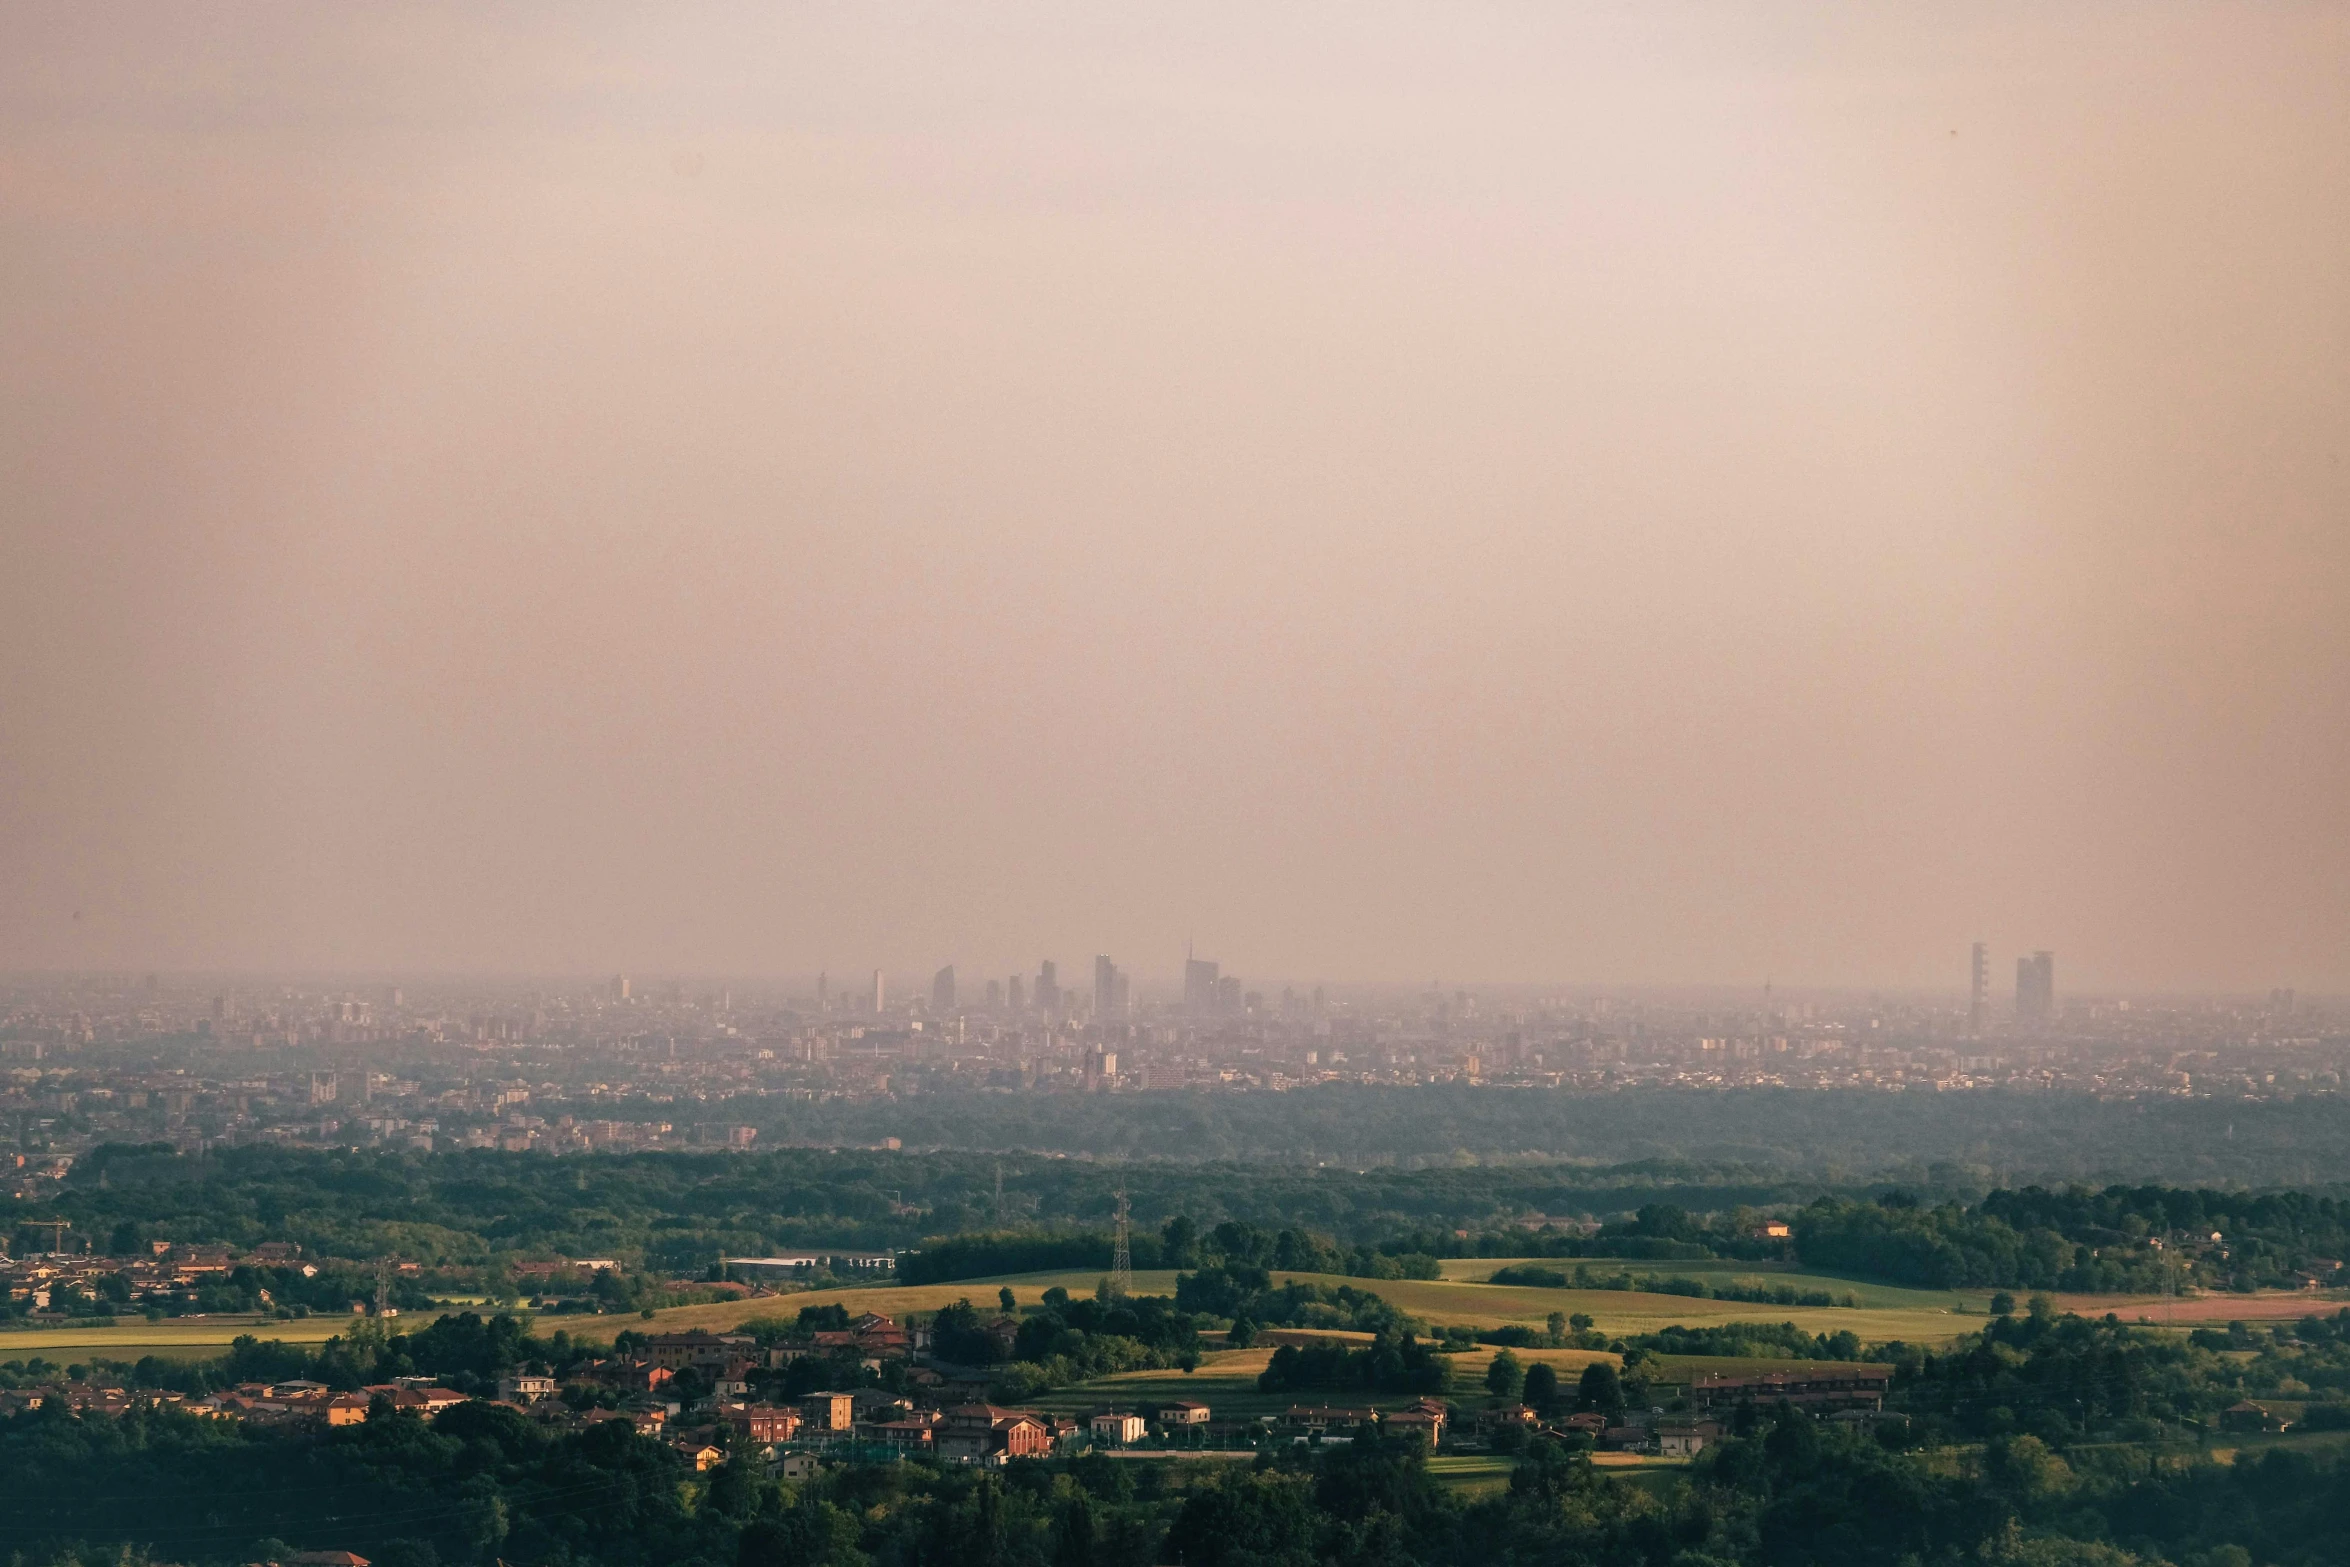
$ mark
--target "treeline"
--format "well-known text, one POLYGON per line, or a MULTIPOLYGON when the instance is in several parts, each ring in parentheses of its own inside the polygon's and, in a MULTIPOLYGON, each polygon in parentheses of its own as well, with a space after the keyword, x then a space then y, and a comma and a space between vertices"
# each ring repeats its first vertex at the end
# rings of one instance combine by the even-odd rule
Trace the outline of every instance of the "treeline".
POLYGON ((1397 1341, 1380 1334, 1369 1347, 1351 1348, 1342 1342, 1278 1346, 1257 1383, 1260 1393, 1318 1392, 1343 1395, 1406 1394, 1441 1397, 1450 1389, 1451 1363, 1446 1354, 1407 1334, 1397 1341))
MULTIPOLYGON (((127 1272, 102 1273, 86 1286, 59 1281, 50 1283, 48 1311, 76 1318, 106 1319, 125 1313, 144 1313, 159 1317, 231 1313, 257 1313, 291 1319, 317 1313, 345 1315, 353 1302, 373 1302, 381 1286, 386 1303, 404 1311, 431 1307, 437 1290, 447 1290, 460 1282, 440 1275, 399 1274, 381 1279, 375 1272, 345 1265, 304 1270, 299 1267, 245 1264, 202 1281, 193 1290, 162 1301, 134 1300, 134 1282, 127 1272)), ((11 1298, 0 1295, 0 1317, 27 1315, 34 1307, 29 1294, 11 1298)), ((16 1245, 20 1256, 26 1248, 21 1237, 16 1245)))
POLYGON ((988 1371, 996 1398, 1016 1402, 1071 1383, 1136 1370, 1176 1367, 1189 1371, 1199 1363, 1201 1348, 1197 1322, 1168 1296, 1089 1299, 1056 1287, 1045 1292, 1042 1306, 1015 1315, 1008 1289, 1001 1294, 1002 1314, 990 1318, 965 1298, 942 1308, 930 1319, 934 1351, 943 1362, 988 1371))
MULTIPOLYGON (((987 1371, 997 1398, 1013 1402, 1076 1382, 1138 1369, 1195 1368, 1202 1354, 1201 1329, 1223 1321, 1228 1345, 1247 1348, 1265 1326, 1370 1332, 1381 1342, 1415 1343, 1428 1324, 1401 1312, 1373 1292, 1294 1280, 1275 1286, 1266 1269, 1221 1263, 1178 1275, 1175 1296, 1112 1297, 1105 1286, 1090 1300, 1057 1285, 1045 1291, 1041 1306, 1019 1309, 1009 1288, 999 1290, 998 1311, 992 1316, 966 1298, 942 1307, 929 1322, 935 1351, 943 1361, 987 1371)), ((1472 1342, 1462 1329, 1458 1348, 1472 1342)))
POLYGON ((1293 1279, 1276 1286, 1265 1269, 1244 1264, 1224 1264, 1177 1276, 1176 1305, 1211 1318, 1229 1319, 1233 1347, 1247 1347, 1257 1329, 1268 1326, 1366 1332, 1396 1336, 1426 1333, 1427 1323, 1400 1310, 1379 1295, 1347 1285, 1329 1286, 1293 1279))
POLYGON ((1815 1334, 1806 1332, 1792 1323, 1735 1322, 1706 1327, 1669 1326, 1651 1333, 1628 1336, 1623 1342, 1640 1350, 1669 1355, 1860 1361, 1865 1358, 1863 1341, 1849 1330, 1815 1334))
MULTIPOLYGON (((1749 1166, 1658 1161, 1604 1168, 1522 1165, 1411 1170, 1168 1163, 1112 1168, 1074 1159, 1005 1158, 1003 1208, 993 1200, 998 1160, 974 1154, 792 1149, 753 1154, 553 1155, 239 1148, 184 1155, 164 1146, 109 1145, 83 1158, 55 1200, 0 1199, 0 1229, 18 1249, 47 1249, 30 1219, 67 1218, 69 1240, 124 1254, 158 1241, 241 1246, 291 1240, 328 1267, 313 1281, 255 1272, 209 1283, 165 1309, 242 1309, 270 1302, 318 1310, 328 1294, 372 1295, 371 1262, 394 1256, 422 1265, 399 1289, 490 1294, 516 1289, 522 1262, 613 1256, 623 1270, 568 1281, 584 1303, 618 1311, 665 1303, 724 1255, 904 1249, 907 1280, 933 1282, 1003 1273, 1108 1268, 1110 1218, 1122 1185, 1132 1196, 1137 1266, 1182 1269, 1226 1263, 1372 1279, 1433 1278, 1443 1257, 1648 1260, 1796 1258, 1807 1266, 1923 1285, 2107 1291, 2161 1289, 2171 1276, 2209 1288, 2293 1283, 2296 1272, 2350 1256, 2350 1203, 2336 1196, 2155 1186, 1997 1189, 1969 1200, 1820 1189, 1831 1170, 1801 1176, 1749 1166), (1534 1216, 1582 1213, 1603 1220, 1595 1230, 1527 1226, 1534 1216), (1791 1242, 1765 1233, 1765 1212, 1794 1213, 1791 1242)), ((109 1310, 104 1283, 79 1310, 109 1310)))
POLYGON ((1495 1284, 1585 1290, 1637 1291, 1748 1303, 1811 1307, 1857 1306, 1857 1296, 1760 1278, 1746 1278, 1710 1282, 1691 1278, 1638 1275, 1625 1271, 1604 1275, 1582 1265, 1571 1274, 1538 1264, 1519 1264, 1496 1270, 1488 1280, 1495 1284))
POLYGON ((1194 1260, 1151 1249, 1166 1223, 1179 1217, 1208 1231, 1239 1223, 1278 1248, 1283 1230, 1294 1236, 1278 1262, 1251 1242, 1246 1255, 1258 1263, 1371 1278, 1420 1276, 1430 1255, 1523 1255, 1527 1232, 1511 1227, 1526 1212, 1617 1214, 1696 1191, 1705 1206, 1798 1200, 1819 1187, 1735 1165, 1648 1162, 1609 1169, 1555 1166, 1361 1170, 1260 1163, 1113 1167, 1059 1157, 787 1147, 749 1154, 678 1152, 557 1156, 495 1151, 309 1150, 260 1145, 183 1154, 165 1145, 105 1145, 82 1157, 61 1190, 37 1202, 0 1194, 0 1230, 18 1252, 48 1249, 50 1235, 28 1221, 66 1219, 68 1248, 130 1256, 156 1241, 249 1248, 271 1241, 299 1243, 309 1260, 405 1258, 475 1290, 513 1281, 513 1265, 566 1257, 618 1258, 623 1276, 578 1281, 582 1293, 635 1289, 642 1273, 699 1279, 719 1257, 917 1249, 909 1265, 927 1282, 999 1271, 1107 1267, 1110 1222, 1122 1184, 1132 1195, 1138 1263, 1187 1268, 1194 1260), (1005 1203, 994 1200, 1000 1165, 1005 1203))
POLYGON ((2289 1287, 2311 1268, 2329 1280, 2350 1248, 2350 1201, 2298 1193, 2249 1194, 2118 1185, 2097 1193, 2030 1188, 1990 1193, 1979 1205, 1926 1205, 1898 1193, 1868 1203, 1824 1197, 1800 1211, 1793 1222, 1795 1249, 1806 1265, 1938 1288, 1973 1286, 2096 1292, 2160 1292, 2172 1287, 2234 1288, 2289 1287))
MULTIPOLYGON (((1008 1155, 1053 1151, 1133 1164, 1230 1163, 1386 1167, 1376 1173, 1431 1173, 1470 1157, 1517 1168, 1510 1184, 1576 1194, 1615 1183, 1610 1171, 1686 1163, 1754 1173, 1714 1183, 1749 1187, 1723 1204, 1800 1201, 1821 1187, 1851 1189, 1882 1181, 1969 1199, 2000 1184, 2154 1179, 2177 1185, 2270 1187, 2330 1183, 2350 1164, 2350 1102, 2325 1094, 2255 1100, 2189 1099, 2105 1100, 2089 1094, 1988 1091, 1926 1095, 1851 1090, 1745 1089, 1706 1092, 1660 1086, 1607 1090, 1327 1084, 1270 1094, 1175 1091, 1111 1095, 1008 1094, 958 1090, 889 1099, 782 1102, 749 1096, 728 1103, 724 1113, 762 1127, 762 1144, 871 1145, 895 1136, 909 1148, 961 1148, 1008 1155)), ((1670 1190, 1599 1203, 1527 1197, 1525 1206, 1539 1212, 1627 1211, 1670 1190)), ((1228 1210, 1194 1207, 1195 1215, 1269 1221, 1249 1191, 1233 1190, 1228 1210)), ((1297 1215, 1320 1228, 1351 1234, 1335 1217, 1297 1215)), ((675 1107, 646 1103, 644 1116, 668 1118, 675 1107)))
POLYGON ((2048 1296, 2036 1296, 2021 1315, 2006 1309, 1982 1332, 1939 1351, 1898 1344, 1873 1347, 1868 1355, 1896 1365, 1894 1404, 1914 1422, 1913 1441, 1964 1441, 2028 1434, 2059 1453, 2079 1441, 2145 1441, 2218 1428, 2226 1411, 2250 1399, 2278 1424, 2288 1421, 2315 1429, 2350 1428, 2350 1309, 2288 1323, 2197 1330, 2185 1338, 2112 1320, 2060 1314, 2048 1296))
MULTIPOLYGON (((54 1405, 0 1424, 0 1549, 49 1567, 212 1567, 327 1549, 353 1550, 384 1567, 489 1567, 497 1560, 589 1567, 1091 1567, 1316 1567, 1322 1563, 1442 1567, 1854 1567, 1907 1560, 1985 1567, 2230 1567, 2339 1559, 2350 1459, 2341 1449, 2248 1451, 2232 1464, 2151 1460, 2146 1450, 2080 1442, 2061 1450, 2029 1432, 1999 1433, 1926 1464, 1882 1442, 1794 1415, 1755 1410, 1681 1477, 1643 1484, 1616 1478, 1547 1440, 1526 1446, 1503 1488, 1475 1496, 1439 1484, 1417 1439, 1370 1436, 1317 1451, 1288 1448, 1245 1466, 1118 1463, 1104 1457, 1016 1464, 1000 1472, 912 1463, 842 1465, 786 1481, 739 1457, 703 1474, 621 1422, 558 1436, 506 1408, 463 1405, 430 1424, 398 1415, 314 1436, 157 1413, 82 1419, 54 1405)), ((1605 1391, 1573 1401, 1609 1408, 1605 1391)))
MULTIPOLYGON (((1231 1265, 1295 1272, 1332 1274, 1370 1279, 1434 1279, 1442 1273, 1436 1256, 1399 1248, 1399 1243, 1345 1246, 1323 1235, 1292 1226, 1270 1231, 1237 1221, 1225 1221, 1204 1233, 1188 1214, 1177 1214, 1156 1233, 1145 1231, 1130 1236, 1130 1255, 1133 1267, 1185 1269, 1231 1265)), ((1067 1231, 992 1231, 934 1239, 899 1259, 898 1274, 904 1283, 925 1284, 1030 1272, 1108 1269, 1115 1244, 1109 1232, 1067 1231)))

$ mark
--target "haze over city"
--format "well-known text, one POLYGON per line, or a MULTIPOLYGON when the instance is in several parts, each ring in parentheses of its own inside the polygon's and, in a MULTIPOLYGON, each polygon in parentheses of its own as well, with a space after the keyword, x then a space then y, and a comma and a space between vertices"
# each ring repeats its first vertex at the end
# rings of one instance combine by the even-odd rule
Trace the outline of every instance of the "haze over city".
POLYGON ((2350 983, 2350 468, 2350 141, 2339 8, 2055 8, 1138 10, 1026 5, 958 8, 9 8, 0 32, 0 970, 410 973, 1003 976, 1105 953, 1171 984, 1185 943, 1280 982, 1964 988, 1968 944, 2062 954, 2066 992, 2338 992, 2350 983))
POLYGON ((2350 1421, 2350 8, 2288 0, 1105 4, 0 1, 0 1567, 2315 1567, 2344 1559, 2350 1421))

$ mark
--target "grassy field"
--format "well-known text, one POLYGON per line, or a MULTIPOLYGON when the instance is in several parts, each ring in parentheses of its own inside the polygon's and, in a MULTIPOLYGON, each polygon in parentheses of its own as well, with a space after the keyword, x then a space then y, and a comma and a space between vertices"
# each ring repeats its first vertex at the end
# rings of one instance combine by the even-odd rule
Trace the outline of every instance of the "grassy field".
MULTIPOLYGON (((993 1311, 1000 1288, 1011 1287, 1018 1305, 1039 1305, 1046 1290, 1058 1286, 1075 1295, 1091 1295, 1101 1276, 1098 1272, 1030 1274, 920 1286, 891 1285, 815 1291, 662 1310, 649 1322, 634 1316, 550 1316, 539 1319, 541 1332, 565 1327, 577 1338, 608 1341, 623 1330, 674 1331, 696 1327, 721 1331, 756 1320, 793 1320, 802 1308, 840 1303, 853 1315, 868 1311, 894 1316, 911 1311, 932 1311, 965 1297, 983 1309, 993 1311)), ((1133 1275, 1136 1294, 1172 1295, 1176 1275, 1172 1270, 1138 1271, 1133 1275)))
MULTIPOLYGON (((1858 1308, 1784 1307, 1625 1291, 1580 1291, 1490 1284, 1459 1279, 1370 1281, 1322 1275, 1280 1274, 1275 1278, 1366 1289, 1439 1327, 1456 1324, 1479 1328, 1517 1324, 1540 1329, 1550 1312, 1588 1313, 1602 1331, 1617 1334, 1648 1332, 1672 1324, 1702 1326, 1737 1321, 1793 1321, 1808 1332, 1852 1331, 1868 1341, 1943 1342, 1980 1325, 1961 1313, 1962 1298, 1947 1293, 1852 1285, 1868 1304, 1858 1308)), ((921 1286, 884 1286, 813 1292, 663 1310, 649 1323, 631 1316, 542 1318, 542 1330, 565 1327, 575 1336, 605 1341, 625 1329, 728 1328, 759 1319, 791 1319, 804 1307, 838 1302, 853 1313, 868 1310, 889 1314, 932 1310, 963 1297, 990 1309, 1000 1288, 1010 1287, 1018 1305, 1036 1304, 1056 1284, 1074 1294, 1090 1293, 1099 1279, 1095 1273, 1040 1273, 921 1286)), ((1172 1294, 1175 1274, 1162 1270, 1135 1274, 1137 1293, 1172 1294)), ((1502 1258, 1482 1264, 1485 1274, 1507 1262, 1502 1258)))
POLYGON ((1484 1282, 1501 1268, 1522 1265, 1549 1268, 1571 1277, 1578 1266, 1587 1266, 1598 1275, 1629 1273, 1638 1279, 1686 1278, 1713 1284, 1753 1278, 1774 1285, 1783 1283, 1802 1291, 1824 1291, 1840 1299, 1849 1294, 1864 1308, 1940 1310, 1986 1313, 1989 1291, 1943 1291, 1918 1289, 1800 1269, 1794 1265, 1711 1260, 1684 1262, 1627 1261, 1614 1259, 1482 1258, 1444 1260, 1440 1265, 1446 1282, 1484 1282))
POLYGON ((1440 1454, 1429 1458, 1428 1467, 1433 1477, 1446 1488, 1471 1496, 1491 1495, 1506 1490, 1515 1464, 1514 1458, 1492 1455, 1462 1455, 1440 1454))
POLYGON ((1752 1375, 1774 1371, 1796 1373, 1817 1371, 1828 1372, 1852 1369, 1854 1362, 1817 1361, 1766 1357, 1716 1356, 1673 1356, 1660 1355, 1649 1358, 1652 1381, 1686 1384, 1702 1373, 1736 1376, 1752 1375))
MULTIPOLYGON (((1351 1282, 1370 1289, 1400 1308, 1440 1326, 1458 1323, 1480 1328, 1516 1324, 1539 1328, 1551 1312, 1588 1313, 1601 1331, 1616 1334, 1646 1333, 1668 1325, 1707 1326, 1736 1321, 1792 1321, 1813 1334, 1848 1329, 1867 1341, 1941 1342, 1981 1326, 1958 1312, 1959 1298, 1945 1293, 1874 1288, 1872 1303, 1859 1308, 1804 1308, 1709 1300, 1634 1291, 1583 1291, 1526 1286, 1503 1286, 1459 1280, 1350 1282, 1317 1277, 1317 1283, 1351 1282)), ((1497 1259, 1485 1272, 1505 1264, 1497 1259)))
MULTIPOLYGON (((221 1322, 174 1320, 151 1324, 141 1318, 119 1318, 114 1326, 58 1326, 0 1333, 0 1362, 38 1354, 52 1359, 58 1351, 92 1352, 111 1360, 134 1360, 150 1354, 175 1359, 198 1359, 220 1354, 239 1334, 291 1343, 318 1344, 347 1330, 351 1318, 321 1315, 289 1321, 221 1322)), ((430 1314, 398 1320, 420 1326, 434 1319, 430 1314)))
MULTIPOLYGON (((1104 1378, 1043 1394, 1030 1402, 1051 1413, 1077 1414, 1105 1407, 1127 1407, 1179 1398, 1207 1403, 1215 1419, 1244 1418, 1281 1411, 1299 1400, 1286 1395, 1258 1393, 1255 1383, 1270 1358, 1270 1350, 1255 1348, 1209 1354, 1192 1374, 1171 1370, 1140 1371, 1104 1378)), ((1393 1400, 1397 1408, 1411 1400, 1393 1400)))
MULTIPOLYGON (((1581 1291, 1489 1285, 1468 1277, 1428 1281, 1366 1281, 1319 1275, 1278 1275, 1319 1284, 1365 1288, 1439 1327, 1458 1324, 1481 1328, 1515 1324, 1540 1328, 1551 1311, 1587 1312, 1605 1332, 1628 1335, 1676 1323, 1697 1326, 1742 1320, 1793 1321, 1810 1333, 1848 1328, 1865 1338, 1938 1342, 1970 1330, 1974 1323, 1953 1309, 1960 1297, 1879 1286, 1851 1286, 1869 1303, 1861 1308, 1787 1308, 1625 1291, 1581 1291)), ((1100 1276, 1092 1272, 1054 1272, 918 1286, 891 1285, 800 1293, 664 1310, 649 1321, 635 1315, 538 1316, 537 1332, 562 1329, 590 1341, 607 1341, 625 1329, 672 1331, 693 1326, 724 1331, 756 1320, 791 1320, 803 1307, 839 1303, 853 1313, 931 1311, 964 1297, 992 1311, 1000 1288, 1010 1287, 1019 1306, 1039 1305, 1046 1290, 1057 1286, 1077 1295, 1091 1294, 1100 1276)), ((109 1326, 69 1326, 0 1333, 0 1360, 84 1349, 117 1360, 152 1354, 191 1358, 217 1353, 241 1332, 291 1343, 319 1343, 345 1330, 348 1319, 323 1315, 288 1322, 147 1322, 126 1317, 109 1326)), ((1594 1356, 1578 1351, 1520 1351, 1520 1359, 1543 1358, 1574 1374, 1594 1356)), ((1138 1293, 1172 1294, 1175 1275, 1170 1269, 1135 1274, 1138 1293)), ((1482 1375, 1485 1355, 1460 1357, 1463 1374, 1482 1375)), ((2238 1297, 2228 1300, 2238 1315, 2255 1315, 2259 1300, 2238 1297)), ((1481 1278, 1510 1260, 1484 1258, 1472 1266, 1481 1278)), ((431 1320, 419 1315, 400 1322, 407 1329, 431 1320)), ((2308 1297, 2292 1297, 2293 1305, 2309 1310, 2308 1297)))
POLYGON ((2123 1321, 2187 1327, 2239 1321, 2289 1321, 2313 1314, 2330 1317, 2350 1303, 2341 1292, 2269 1291, 2249 1295, 2215 1294, 2187 1297, 2062 1295, 2056 1297, 2061 1310, 2086 1316, 2118 1315, 2123 1321))

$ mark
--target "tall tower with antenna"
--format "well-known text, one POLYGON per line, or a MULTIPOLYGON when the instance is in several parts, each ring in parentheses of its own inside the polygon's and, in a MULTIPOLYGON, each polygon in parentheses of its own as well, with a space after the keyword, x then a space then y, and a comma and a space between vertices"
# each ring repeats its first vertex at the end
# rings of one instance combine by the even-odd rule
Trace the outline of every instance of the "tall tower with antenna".
POLYGON ((1130 1209, 1126 1191, 1122 1182, 1116 1194, 1116 1205, 1113 1259, 1110 1279, 1110 1292, 1113 1299, 1124 1300, 1132 1297, 1132 1270, 1130 1240, 1130 1209))

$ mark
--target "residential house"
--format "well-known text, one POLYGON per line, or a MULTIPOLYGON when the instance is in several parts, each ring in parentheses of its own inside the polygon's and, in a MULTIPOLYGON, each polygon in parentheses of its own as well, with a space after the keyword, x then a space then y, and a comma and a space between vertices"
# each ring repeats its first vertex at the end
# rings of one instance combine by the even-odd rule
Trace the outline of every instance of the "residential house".
POLYGON ((1891 1366, 1854 1363, 1756 1374, 1697 1373, 1688 1390, 1691 1404, 1700 1411, 1733 1408, 1745 1402, 1769 1408, 1783 1402, 1812 1413, 1844 1409, 1881 1409, 1893 1374, 1891 1366))
POLYGON ((1053 1428, 1045 1419, 1030 1411, 1005 1409, 985 1404, 973 1404, 950 1409, 942 1416, 935 1438, 936 1449, 943 1457, 960 1463, 1048 1456, 1054 1444, 1053 1428))
POLYGON ((1693 1458, 1706 1447, 1719 1442, 1723 1434, 1721 1423, 1711 1420, 1660 1422, 1655 1429, 1657 1452, 1666 1457, 1693 1458))
POLYGON ((559 1383, 551 1376, 522 1372, 510 1372, 500 1379, 498 1396, 501 1401, 524 1404, 555 1396, 559 1390, 559 1383))
POLYGON ((1410 1408, 1385 1414, 1380 1421, 1380 1429, 1388 1435, 1418 1434, 1423 1438, 1427 1450, 1432 1453, 1439 1448, 1449 1416, 1446 1406, 1434 1400, 1423 1400, 1410 1408))
POLYGON ((652 1335, 645 1340, 645 1356, 654 1366, 672 1371, 692 1367, 705 1373, 723 1368, 730 1361, 753 1362, 757 1354, 756 1341, 748 1334, 717 1334, 704 1329, 690 1329, 685 1331, 652 1335))
POLYGON ((1365 1408, 1293 1405, 1285 1413, 1281 1422, 1291 1430, 1311 1435, 1346 1434, 1377 1423, 1376 1411, 1365 1408))
POLYGON ((853 1392, 813 1392, 801 1398, 800 1409, 810 1434, 822 1436, 849 1433, 855 1424, 855 1396, 853 1392))
POLYGON ((1139 1414, 1113 1411, 1101 1411, 1091 1416, 1089 1423, 1091 1433, 1095 1440, 1111 1446, 1129 1446, 1141 1441, 1147 1433, 1147 1423, 1139 1414))
POLYGON ((796 1438, 801 1422, 801 1415, 793 1409, 766 1405, 752 1405, 728 1409, 723 1417, 742 1439, 755 1444, 766 1445, 788 1442, 796 1438))
POLYGON ((723 1450, 708 1442, 689 1437, 680 1439, 675 1443, 675 1450, 690 1463, 697 1472, 706 1472, 723 1464, 726 1456, 723 1450))
POLYGON ((370 1395, 361 1392, 332 1395, 320 1402, 318 1409, 329 1426, 337 1427, 364 1423, 368 1418, 371 1402, 370 1395))

